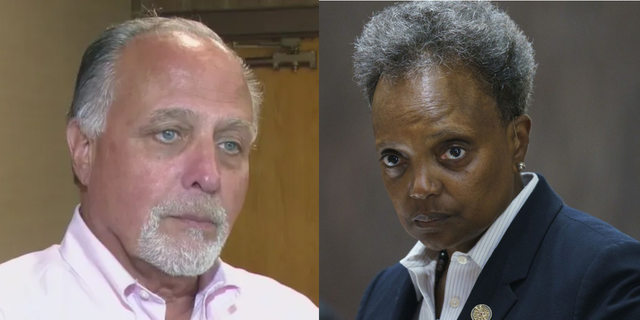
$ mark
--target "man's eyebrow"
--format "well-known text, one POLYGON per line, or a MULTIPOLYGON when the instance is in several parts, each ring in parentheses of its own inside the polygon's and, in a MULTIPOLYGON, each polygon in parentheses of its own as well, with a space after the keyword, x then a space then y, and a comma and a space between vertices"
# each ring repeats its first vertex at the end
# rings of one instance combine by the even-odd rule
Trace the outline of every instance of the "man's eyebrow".
POLYGON ((238 118, 230 118, 228 119, 222 120, 220 124, 219 124, 221 129, 219 130, 226 130, 236 128, 245 128, 251 130, 253 130, 253 124, 250 122, 246 120, 238 118))
POLYGON ((192 110, 186 108, 176 107, 171 108, 159 109, 150 112, 149 118, 151 123, 159 123, 171 120, 180 120, 187 121, 192 119, 197 118, 197 113, 192 110))
POLYGON ((233 130, 237 130, 246 131, 250 133, 252 142, 256 139, 257 135, 257 129, 255 125, 251 122, 243 119, 233 117, 235 118, 229 118, 222 120, 218 123, 218 127, 215 132, 221 132, 233 130))

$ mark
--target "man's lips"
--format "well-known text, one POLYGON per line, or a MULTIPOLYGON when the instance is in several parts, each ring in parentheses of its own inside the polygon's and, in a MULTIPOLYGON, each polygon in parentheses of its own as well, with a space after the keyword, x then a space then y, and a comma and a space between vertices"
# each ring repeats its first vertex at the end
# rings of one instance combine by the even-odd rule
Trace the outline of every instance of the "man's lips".
POLYGON ((211 218, 200 216, 199 215, 185 214, 186 215, 182 215, 170 216, 170 217, 178 220, 190 226, 197 227, 211 227, 215 225, 211 218))
POLYGON ((188 214, 184 214, 186 215, 174 216, 174 218, 175 218, 193 221, 196 222, 200 222, 213 223, 211 218, 196 215, 188 214))

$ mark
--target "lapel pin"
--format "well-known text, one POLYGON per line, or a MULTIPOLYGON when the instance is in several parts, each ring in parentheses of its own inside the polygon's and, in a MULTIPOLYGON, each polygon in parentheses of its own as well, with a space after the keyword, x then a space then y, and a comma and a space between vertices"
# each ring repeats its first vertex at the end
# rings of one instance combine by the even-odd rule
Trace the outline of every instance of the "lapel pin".
POLYGON ((492 317, 492 312, 489 306, 488 306, 484 304, 477 304, 472 310, 471 314, 471 318, 474 320, 490 320, 492 317))

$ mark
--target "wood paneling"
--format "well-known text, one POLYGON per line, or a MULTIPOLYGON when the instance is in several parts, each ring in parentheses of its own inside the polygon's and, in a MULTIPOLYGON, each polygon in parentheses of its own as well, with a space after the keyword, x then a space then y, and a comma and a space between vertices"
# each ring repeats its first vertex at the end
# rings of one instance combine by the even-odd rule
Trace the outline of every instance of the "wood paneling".
MULTIPOLYGON (((244 208, 234 227, 222 256, 225 261, 233 265, 271 277, 305 294, 317 304, 319 300, 319 199, 319 69, 300 68, 296 73, 289 69, 273 70, 269 68, 258 68, 254 70, 265 86, 265 95, 260 124, 260 131, 255 148, 251 155, 251 175, 250 186, 244 208)), ((319 50, 319 43, 317 39, 302 42, 301 50, 319 50)), ((244 50, 240 54, 245 57, 264 54, 263 50, 244 50)))

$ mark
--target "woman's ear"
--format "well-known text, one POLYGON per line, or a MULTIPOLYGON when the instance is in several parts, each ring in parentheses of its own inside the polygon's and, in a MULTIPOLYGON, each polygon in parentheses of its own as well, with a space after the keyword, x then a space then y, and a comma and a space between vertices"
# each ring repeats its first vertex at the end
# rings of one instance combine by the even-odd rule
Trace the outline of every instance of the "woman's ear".
POLYGON ((515 164, 525 161, 529 143, 529 137, 531 129, 531 119, 528 115, 524 114, 517 117, 512 121, 512 127, 509 131, 513 131, 512 140, 513 151, 512 151, 514 163, 515 164))

